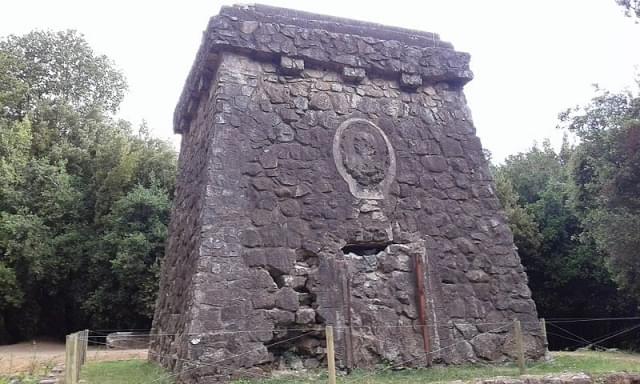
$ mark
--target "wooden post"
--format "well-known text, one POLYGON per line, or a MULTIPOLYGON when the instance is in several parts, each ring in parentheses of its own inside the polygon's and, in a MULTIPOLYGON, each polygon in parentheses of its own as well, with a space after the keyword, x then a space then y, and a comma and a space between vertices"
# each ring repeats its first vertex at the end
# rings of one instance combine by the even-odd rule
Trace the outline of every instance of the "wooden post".
POLYGON ((335 354, 334 346, 333 327, 328 325, 325 330, 326 336, 327 352, 328 370, 329 384, 336 384, 335 354))
POLYGON ((525 361, 524 350, 523 336, 520 321, 516 319, 514 322, 514 335, 516 346, 518 360, 518 364, 520 375, 522 375, 526 373, 525 361))
POLYGON ((79 356, 78 358, 79 364, 81 367, 83 363, 84 365, 84 350, 85 336, 85 332, 84 330, 78 332, 79 336, 79 356))
POLYGON ((66 335, 65 352, 65 383, 71 384, 72 382, 71 374, 72 366, 71 362, 72 344, 71 335, 66 335))
POLYGON ((83 363, 84 341, 84 330, 82 331, 78 331, 78 342, 79 346, 78 351, 78 360, 80 367, 83 363))
POLYGON ((72 356, 71 357, 72 366, 71 367, 71 384, 78 384, 78 377, 80 372, 80 368, 78 362, 78 358, 80 354, 80 340, 78 340, 78 332, 71 334, 71 348, 72 346, 71 352, 72 356))
POLYGON ((547 321, 543 318, 540 319, 543 339, 545 351, 546 354, 548 351, 548 342, 547 337, 546 322, 547 321))
POLYGON ((85 329, 83 335, 83 353, 82 364, 85 364, 87 359, 88 349, 88 344, 89 330, 87 329, 85 329))
POLYGON ((77 384, 79 377, 79 359, 78 361, 79 353, 79 342, 78 333, 73 333, 66 336, 65 364, 65 384, 77 384))
POLYGON ((84 342, 82 339, 84 332, 85 331, 81 331, 76 333, 77 337, 76 342, 77 346, 76 349, 77 353, 76 360, 76 369, 77 373, 76 376, 78 381, 79 381, 80 373, 82 367, 83 351, 84 342))

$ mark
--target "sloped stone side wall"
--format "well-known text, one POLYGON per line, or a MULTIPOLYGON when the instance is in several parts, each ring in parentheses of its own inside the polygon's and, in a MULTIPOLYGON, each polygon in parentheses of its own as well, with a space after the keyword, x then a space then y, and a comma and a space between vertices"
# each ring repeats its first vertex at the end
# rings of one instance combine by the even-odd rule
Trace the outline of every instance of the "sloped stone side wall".
MULTIPOLYGON (((207 169, 210 157, 210 141, 213 134, 214 105, 203 100, 188 132, 182 135, 175 194, 173 203, 166 254, 162 267, 159 292, 151 335, 149 358, 160 363, 170 370, 182 370, 183 359, 188 359, 189 331, 193 319, 192 310, 194 303, 194 280, 201 253, 201 231, 203 223, 204 199, 208 181, 207 169)), ((215 84, 210 88, 215 89, 215 84)))

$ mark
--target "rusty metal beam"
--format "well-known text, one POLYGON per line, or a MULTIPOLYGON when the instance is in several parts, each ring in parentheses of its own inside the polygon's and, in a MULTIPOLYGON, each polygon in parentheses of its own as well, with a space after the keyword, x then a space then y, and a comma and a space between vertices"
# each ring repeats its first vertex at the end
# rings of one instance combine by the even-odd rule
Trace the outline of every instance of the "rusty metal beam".
POLYGON ((430 339, 427 321, 427 303, 425 293, 425 270, 422 255, 416 253, 414 256, 414 268, 416 276, 416 290, 417 292, 416 297, 419 316, 419 320, 422 333, 426 363, 427 366, 432 366, 432 361, 430 339))
POLYGON ((347 325, 343 330, 345 353, 345 363, 347 371, 350 372, 354 367, 353 335, 352 330, 352 318, 351 314, 352 310, 351 305, 351 283, 348 268, 348 262, 344 259, 339 265, 339 269, 342 297, 342 301, 344 306, 346 325, 347 325))

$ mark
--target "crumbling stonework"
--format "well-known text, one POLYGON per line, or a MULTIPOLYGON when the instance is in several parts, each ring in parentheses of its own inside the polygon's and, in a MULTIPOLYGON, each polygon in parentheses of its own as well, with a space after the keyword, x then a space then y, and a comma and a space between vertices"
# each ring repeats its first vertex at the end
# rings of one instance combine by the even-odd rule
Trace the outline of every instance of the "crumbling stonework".
POLYGON ((342 368, 366 368, 382 362, 405 366, 485 360, 501 361, 515 356, 511 320, 522 321, 528 358, 544 355, 544 339, 523 271, 461 89, 473 77, 468 68, 469 57, 431 34, 257 5, 225 7, 211 20, 175 114, 175 130, 182 134, 179 176, 149 356, 176 373, 181 383, 207 383, 237 377, 258 377, 278 368, 315 368, 325 364, 324 325, 335 325, 338 366, 342 368))

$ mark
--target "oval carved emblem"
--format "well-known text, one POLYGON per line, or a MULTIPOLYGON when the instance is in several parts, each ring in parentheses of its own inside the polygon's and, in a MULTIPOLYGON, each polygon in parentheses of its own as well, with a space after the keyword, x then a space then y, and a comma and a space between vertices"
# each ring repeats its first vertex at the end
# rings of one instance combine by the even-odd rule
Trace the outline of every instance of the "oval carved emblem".
POLYGON ((360 118, 352 118, 343 122, 337 129, 333 142, 333 155, 338 172, 348 184, 350 191, 355 197, 366 199, 383 199, 388 192, 389 187, 395 177, 396 171, 396 162, 394 150, 388 138, 382 130, 371 121, 360 118))

